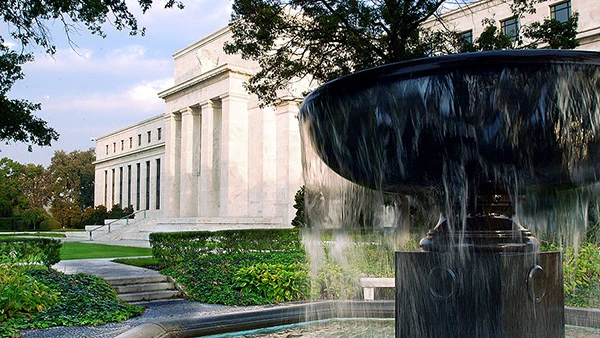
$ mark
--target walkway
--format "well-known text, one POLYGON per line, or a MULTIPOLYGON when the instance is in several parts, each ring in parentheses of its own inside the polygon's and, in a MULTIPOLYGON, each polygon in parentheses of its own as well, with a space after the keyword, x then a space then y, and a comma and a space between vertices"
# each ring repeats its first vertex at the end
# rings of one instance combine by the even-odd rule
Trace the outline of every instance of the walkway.
MULTIPOLYGON (((198 303, 185 300, 167 300, 141 303, 137 303, 146 307, 143 315, 118 323, 112 323, 96 326, 58 327, 53 328, 22 331, 23 337, 28 338, 77 337, 97 337, 104 338, 115 337, 143 323, 177 319, 238 311, 257 307, 236 307, 198 303)), ((159 273, 153 270, 116 263, 108 259, 88 259, 84 260, 72 260, 62 261, 53 266, 56 270, 69 274, 84 273, 96 275, 104 278, 132 276, 136 277, 151 276, 159 273)))
POLYGON ((66 337, 87 338, 95 337, 102 338, 113 338, 139 325, 150 322, 157 322, 176 319, 181 319, 206 315, 234 312, 246 309, 247 308, 234 307, 219 305, 213 305, 187 301, 188 300, 169 300, 167 301, 158 301, 138 304, 147 307, 142 316, 118 323, 113 323, 97 326, 58 327, 46 329, 29 330, 21 332, 24 338, 62 338, 66 337))

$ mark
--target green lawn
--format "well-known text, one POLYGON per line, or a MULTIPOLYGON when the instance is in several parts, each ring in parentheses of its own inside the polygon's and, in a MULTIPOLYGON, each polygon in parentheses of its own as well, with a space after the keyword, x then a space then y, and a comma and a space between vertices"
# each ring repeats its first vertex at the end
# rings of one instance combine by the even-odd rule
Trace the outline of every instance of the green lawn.
POLYGON ((75 242, 63 242, 60 252, 61 260, 85 259, 98 258, 115 258, 141 256, 152 256, 152 250, 148 248, 129 247, 99 244, 75 242))

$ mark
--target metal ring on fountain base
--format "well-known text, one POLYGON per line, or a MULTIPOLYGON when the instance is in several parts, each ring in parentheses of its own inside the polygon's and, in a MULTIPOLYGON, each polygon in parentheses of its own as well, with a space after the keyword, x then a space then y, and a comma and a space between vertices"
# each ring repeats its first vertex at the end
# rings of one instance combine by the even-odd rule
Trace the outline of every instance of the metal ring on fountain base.
POLYGON ((480 252, 536 252, 539 248, 539 241, 534 237, 530 231, 515 223, 512 219, 505 216, 498 215, 492 216, 489 215, 485 216, 469 216, 467 220, 465 229, 457 230, 450 229, 448 222, 444 219, 421 240, 420 245, 423 250, 430 252, 438 252, 462 250, 466 250, 480 252))

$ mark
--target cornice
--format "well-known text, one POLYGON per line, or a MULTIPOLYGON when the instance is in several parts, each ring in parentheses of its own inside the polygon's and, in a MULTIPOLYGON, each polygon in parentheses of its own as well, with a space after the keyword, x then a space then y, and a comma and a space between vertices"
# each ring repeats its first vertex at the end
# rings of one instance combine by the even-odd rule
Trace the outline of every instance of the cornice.
POLYGON ((252 71, 248 68, 236 66, 228 64, 223 64, 209 71, 199 75, 186 81, 180 83, 172 87, 166 89, 158 93, 159 98, 164 99, 167 97, 172 95, 203 82, 210 80, 210 79, 226 73, 236 73, 248 76, 252 76, 252 71))
POLYGON ((206 45, 215 40, 229 34, 230 30, 228 25, 206 36, 192 44, 176 52, 172 55, 174 59, 193 51, 204 45, 206 45))
POLYGON ((163 140, 162 142, 155 144, 154 145, 142 148, 139 148, 130 152, 122 153, 118 155, 114 155, 104 158, 103 159, 94 161, 92 164, 97 165, 115 160, 116 159, 125 158, 134 155, 165 147, 165 143, 163 140))
POLYGON ((108 138, 120 133, 133 129, 140 126, 154 122, 161 119, 164 115, 164 113, 162 113, 142 121, 126 127, 121 128, 108 134, 102 135, 103 136, 94 137, 94 138, 97 144, 99 140, 100 140, 108 138))

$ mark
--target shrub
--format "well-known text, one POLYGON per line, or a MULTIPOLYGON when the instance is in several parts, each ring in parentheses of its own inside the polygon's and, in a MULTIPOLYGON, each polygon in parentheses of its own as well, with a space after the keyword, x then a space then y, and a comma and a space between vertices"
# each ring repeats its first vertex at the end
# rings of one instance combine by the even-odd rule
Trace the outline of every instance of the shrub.
POLYGON ((0 218, 0 231, 22 231, 26 230, 22 217, 4 217, 0 218))
POLYGON ((360 291, 359 282, 359 278, 360 274, 356 271, 350 272, 346 270, 338 263, 327 261, 318 270, 316 278, 313 282, 312 296, 321 299, 337 300, 338 299, 354 299, 358 297, 360 291))
POLYGON ((83 217, 83 221, 84 225, 99 225, 103 224, 108 215, 107 209, 104 205, 99 205, 94 208, 92 207, 87 207, 84 211, 83 217))
POLYGON ((21 218, 22 216, 22 221, 24 225, 27 229, 36 230, 42 230, 41 227, 43 222, 51 218, 46 211, 42 208, 36 208, 30 209, 24 211, 20 213, 21 218))
POLYGON ((124 216, 125 216, 124 213, 122 206, 119 204, 115 204, 108 213, 107 218, 110 219, 118 219, 124 216))
POLYGON ((234 275, 234 288, 239 290, 242 297, 252 304, 269 304, 301 300, 306 299, 309 293, 309 282, 307 270, 305 264, 299 263, 294 263, 289 265, 277 264, 258 263, 249 267, 241 268, 236 271, 234 275))
POLYGON ((205 254, 192 259, 182 261, 161 271, 164 274, 171 276, 180 284, 190 300, 206 303, 233 305, 251 305, 264 303, 256 303, 257 299, 253 293, 247 293, 236 286, 236 275, 240 269, 244 269, 259 264, 292 266, 306 263, 305 254, 301 252, 281 252, 256 252, 225 254, 205 254))
POLYGON ((60 248, 62 244, 60 240, 47 238, 5 238, 0 240, 0 263, 4 262, 17 263, 24 263, 37 262, 46 266, 50 266, 59 262, 60 260, 60 248))
POLYGON ((303 184, 296 193, 294 197, 295 204, 292 206, 296 209, 295 218, 291 221, 291 225, 296 228, 306 228, 307 226, 305 210, 305 187, 303 184))
POLYGON ((27 269, 31 269, 35 267, 13 264, 2 264, 0 267, 0 323, 14 318, 18 318, 31 315, 31 314, 48 308, 56 302, 58 293, 36 280, 27 273, 27 269))
POLYGON ((183 261, 196 259, 198 257, 209 254, 230 254, 254 252, 270 252, 277 251, 294 252, 303 251, 299 231, 295 229, 255 229, 251 230, 228 230, 212 232, 205 231, 201 232, 188 232, 154 233, 150 234, 150 242, 154 256, 166 266, 173 265, 183 261))
POLYGON ((61 227, 61 226, 60 222, 59 222, 53 218, 49 217, 41 222, 40 225, 40 230, 43 231, 48 231, 58 229, 62 228, 61 227))
MULTIPOLYGON (((577 248, 570 246, 562 248, 563 256, 563 281, 565 300, 565 304, 569 306, 582 307, 600 307, 600 249, 595 243, 587 243, 578 246, 577 248)), ((542 242, 542 251, 558 251, 562 249, 555 244, 547 242, 542 242)))
POLYGON ((563 250, 563 262, 564 278, 565 300, 570 305, 583 307, 596 306, 600 306, 600 291, 597 286, 600 286, 600 248, 591 243, 579 246, 577 253, 572 246, 563 250))

